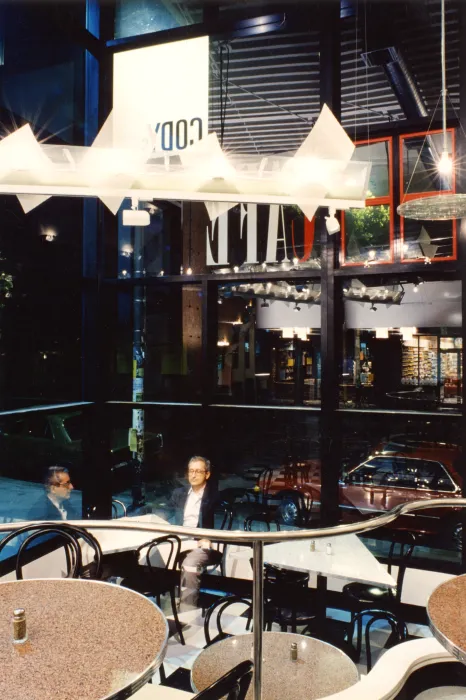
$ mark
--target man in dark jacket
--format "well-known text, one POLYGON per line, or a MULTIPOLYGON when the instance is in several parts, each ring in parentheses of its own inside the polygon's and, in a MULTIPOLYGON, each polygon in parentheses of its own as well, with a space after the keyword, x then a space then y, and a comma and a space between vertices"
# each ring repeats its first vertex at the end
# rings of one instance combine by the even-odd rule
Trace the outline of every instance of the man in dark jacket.
POLYGON ((64 520, 76 520, 81 519, 81 515, 75 512, 69 501, 73 487, 68 470, 64 467, 60 466, 50 466, 47 471, 45 481, 45 491, 42 497, 33 505, 28 514, 28 520, 41 520, 45 521, 64 520))
MULTIPOLYGON (((172 519, 172 523, 188 527, 213 528, 215 504, 217 495, 216 490, 210 482, 211 476, 211 468, 210 461, 204 457, 193 456, 188 463, 188 474, 189 486, 178 488, 173 492, 169 505, 174 514, 172 519)), ((218 553, 213 551, 209 540, 201 539, 195 549, 189 551, 182 563, 180 610, 185 610, 197 607, 200 584, 200 576, 207 566, 214 564, 217 559, 218 553)))

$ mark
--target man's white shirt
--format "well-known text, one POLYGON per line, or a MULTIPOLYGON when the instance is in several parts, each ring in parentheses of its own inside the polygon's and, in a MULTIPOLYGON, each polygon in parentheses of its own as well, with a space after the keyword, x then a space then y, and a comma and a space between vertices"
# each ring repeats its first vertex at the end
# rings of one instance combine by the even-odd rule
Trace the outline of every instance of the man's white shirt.
POLYGON ((50 501, 59 512, 62 520, 66 520, 67 518, 67 512, 61 503, 60 503, 49 494, 47 496, 50 501))
POLYGON ((191 487, 188 493, 188 497, 185 505, 183 521, 183 526, 194 528, 198 526, 200 513, 201 503, 205 488, 205 487, 195 493, 191 487))

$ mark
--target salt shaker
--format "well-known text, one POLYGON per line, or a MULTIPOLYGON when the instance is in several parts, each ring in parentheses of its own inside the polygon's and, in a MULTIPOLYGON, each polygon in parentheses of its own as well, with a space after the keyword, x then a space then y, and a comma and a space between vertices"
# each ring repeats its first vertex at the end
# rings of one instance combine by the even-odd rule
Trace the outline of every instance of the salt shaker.
POLYGON ((326 553, 327 555, 331 555, 332 553, 332 545, 331 543, 327 543, 326 548, 326 553))
POLYGON ((290 653, 290 657, 292 661, 296 661, 298 658, 298 647, 296 642, 292 642, 294 643, 291 643, 290 653))
POLYGON ((311 540, 310 545, 310 550, 311 552, 315 552, 316 550, 316 545, 315 540, 311 540))
POLYGON ((20 608, 13 610, 12 624, 13 622, 13 641, 15 644, 24 643, 27 639, 26 618, 25 609, 20 608))

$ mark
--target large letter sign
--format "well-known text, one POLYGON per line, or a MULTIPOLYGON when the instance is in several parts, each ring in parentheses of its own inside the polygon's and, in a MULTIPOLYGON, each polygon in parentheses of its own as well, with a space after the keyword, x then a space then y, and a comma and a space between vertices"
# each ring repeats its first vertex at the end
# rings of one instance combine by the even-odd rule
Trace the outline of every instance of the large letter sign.
POLYGON ((114 57, 113 101, 114 141, 120 147, 138 147, 137 139, 150 128, 155 149, 159 152, 173 153, 184 150, 208 134, 209 45, 208 36, 187 40, 116 53, 114 57))

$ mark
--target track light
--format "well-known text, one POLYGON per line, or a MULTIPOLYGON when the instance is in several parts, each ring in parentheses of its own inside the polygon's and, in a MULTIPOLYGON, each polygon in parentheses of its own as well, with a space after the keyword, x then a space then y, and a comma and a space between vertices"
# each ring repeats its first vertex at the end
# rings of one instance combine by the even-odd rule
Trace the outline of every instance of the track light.
POLYGON ((269 303, 264 299, 261 304, 261 308, 265 308, 269 307, 269 303))
POLYGON ((329 216, 325 216, 326 222, 326 227, 328 234, 332 235, 340 231, 340 225, 335 215, 336 211, 334 207, 329 207, 329 216))
POLYGON ((376 312, 377 310, 377 309, 374 303, 373 302, 369 310, 372 312, 376 312))
POLYGON ((219 299, 217 300, 219 305, 222 305, 223 304, 223 300, 221 298, 217 298, 219 299))
POLYGON ((293 310, 296 312, 299 312, 301 309, 301 307, 299 307, 297 301, 293 310))
POLYGON ((419 289, 419 285, 418 283, 414 283, 413 287, 413 291, 414 293, 418 293, 419 289))

